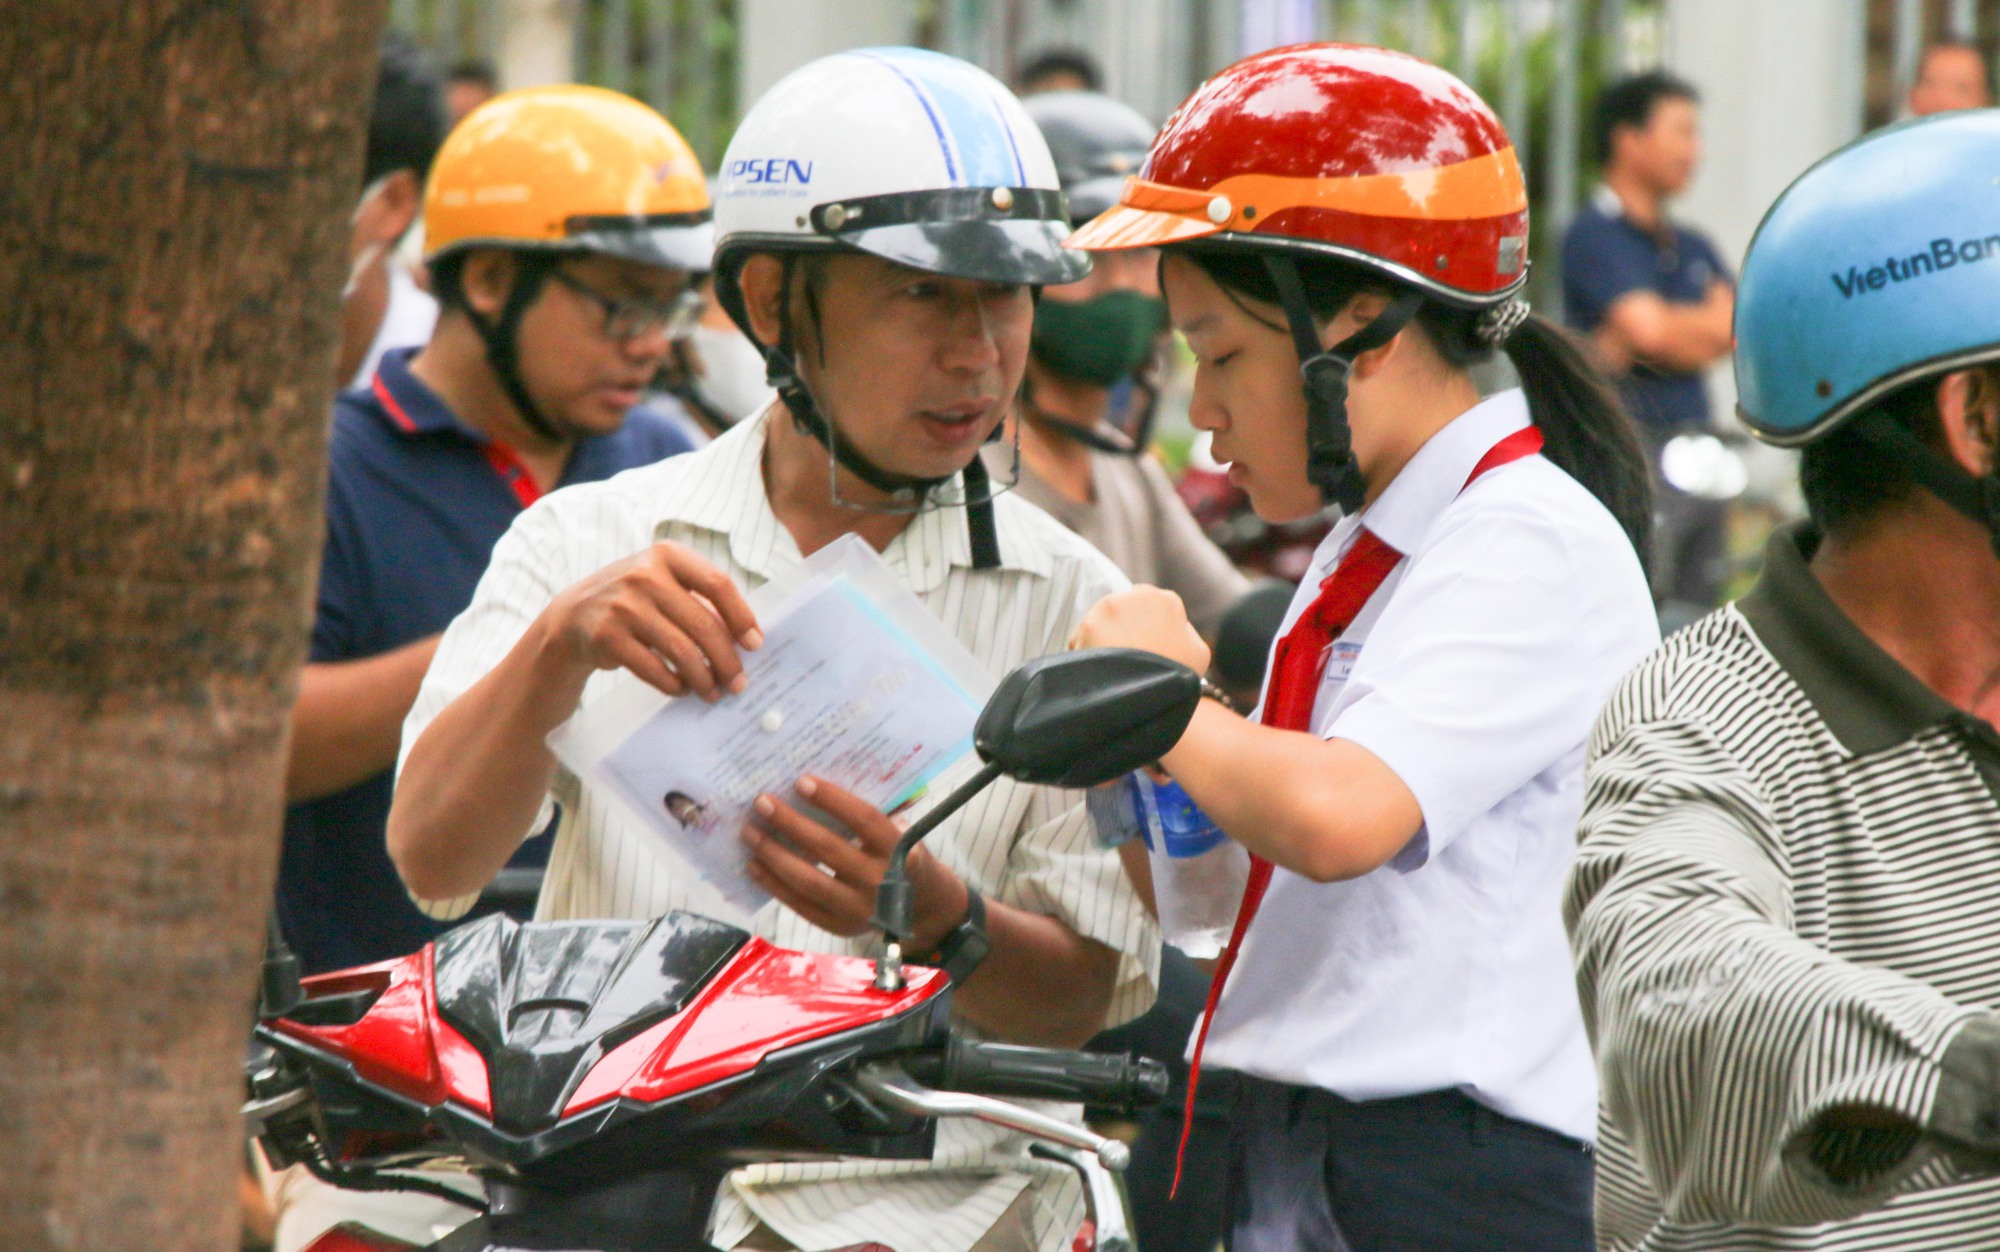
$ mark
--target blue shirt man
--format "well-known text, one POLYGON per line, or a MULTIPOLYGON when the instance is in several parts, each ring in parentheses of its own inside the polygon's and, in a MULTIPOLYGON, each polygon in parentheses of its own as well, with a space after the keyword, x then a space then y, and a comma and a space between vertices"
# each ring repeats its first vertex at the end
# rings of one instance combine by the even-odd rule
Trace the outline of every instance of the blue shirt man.
MULTIPOLYGON (((413 348, 387 353, 369 386, 345 393, 336 401, 330 458, 326 539, 311 646, 312 663, 336 663, 381 656, 438 634, 469 602, 495 543, 522 510, 543 493, 511 447, 460 421, 433 390, 409 371, 413 348)), ((410 904, 385 849, 383 831, 391 797, 392 769, 386 768, 353 785, 288 809, 279 890, 280 921, 308 973, 386 959, 415 950, 443 929, 410 904)), ((669 414, 641 406, 613 431, 577 439, 555 487, 592 481, 690 449, 690 442, 669 414)), ((529 842, 515 864, 540 864, 546 857, 546 840, 529 842)))
MULTIPOLYGON (((1649 294, 1667 305, 1702 306, 1717 283, 1729 283, 1728 270, 1712 243, 1701 233, 1663 218, 1650 228, 1632 220, 1615 191, 1601 185, 1578 213, 1563 242, 1563 274, 1566 318, 1573 328, 1593 336, 1605 328, 1615 305, 1635 293, 1649 294)), ((1706 424, 1711 414, 1701 369, 1678 369, 1665 362, 1635 356, 1616 384, 1630 414, 1647 427, 1657 429, 1706 424)))
POLYGON ((1698 101, 1692 85, 1656 70, 1610 84, 1596 103, 1593 135, 1604 180, 1564 238, 1562 261, 1566 315, 1572 327, 1584 333, 1612 378, 1654 461, 1657 517, 1650 564, 1663 622, 1671 627, 1699 616, 1719 603, 1729 574, 1726 504, 1683 492, 1660 472, 1660 457, 1671 440, 1704 429, 1712 416, 1702 374, 1732 349, 1734 284, 1720 256, 1706 237, 1667 218, 1665 205, 1690 183, 1700 155, 1698 101))

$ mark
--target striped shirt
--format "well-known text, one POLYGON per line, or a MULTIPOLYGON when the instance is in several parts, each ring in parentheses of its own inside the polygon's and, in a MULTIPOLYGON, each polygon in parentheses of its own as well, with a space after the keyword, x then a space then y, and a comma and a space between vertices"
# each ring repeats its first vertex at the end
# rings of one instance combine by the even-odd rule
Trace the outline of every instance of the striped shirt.
MULTIPOLYGON (((589 575, 660 540, 684 544, 751 591, 803 559, 792 537, 770 509, 761 472, 767 418, 741 423, 703 450, 585 487, 555 492, 522 515, 498 545, 470 606, 447 630, 403 730, 405 752, 439 711, 498 663, 557 594, 589 575)), ((902 1252, 964 1252, 1039 1178, 1033 1223, 1042 1252, 1062 1248, 1082 1217, 1081 1192, 1072 1175, 1027 1156, 1023 1138, 980 1123, 951 1119, 940 1125, 934 1162, 852 1162, 756 1166, 736 1172, 718 1200, 712 1241, 728 1249, 762 1224, 801 1248, 825 1248, 879 1240, 902 1252)), ((1130 1020, 1152 1003, 1158 935, 1112 854, 1097 849, 1079 794, 1002 779, 932 833, 925 848, 988 898, 1054 918, 1123 955, 1108 1024, 1130 1020)), ((963 509, 919 513, 881 555, 921 600, 996 677, 1030 659, 1061 650, 1090 605, 1127 583, 1107 559, 1032 506, 1004 494, 993 501, 1002 568, 974 572, 963 509)), ((665 855, 657 838, 629 823, 611 802, 560 769, 551 793, 562 814, 537 915, 542 919, 653 917, 675 908, 737 919, 715 891, 665 855)), ((772 901, 747 922, 751 930, 782 946, 818 952, 872 954, 871 941, 833 936, 772 901)), ((929 788, 932 799, 943 797, 978 766, 970 756, 929 788)), ((433 915, 460 915, 473 899, 426 902, 433 915)), ((592 677, 582 701, 598 698, 613 674, 592 677)))
POLYGON ((1773 536, 1761 584, 1745 599, 1678 633, 1621 685, 1593 736, 1581 846, 1565 901, 1581 992, 1602 1078, 1597 1205, 1599 1247, 1623 1250, 2000 1248, 2000 1179, 1964 1171, 1924 1130, 1941 1100, 1941 1056, 1962 1025, 2000 1003, 2000 744, 1991 726, 1955 709, 1877 647, 1828 598, 1806 565, 1812 532, 1795 528, 1773 536), (1883 1115, 1881 1130, 1833 1131, 1819 1121, 1828 1110, 1852 1105, 1883 1115))

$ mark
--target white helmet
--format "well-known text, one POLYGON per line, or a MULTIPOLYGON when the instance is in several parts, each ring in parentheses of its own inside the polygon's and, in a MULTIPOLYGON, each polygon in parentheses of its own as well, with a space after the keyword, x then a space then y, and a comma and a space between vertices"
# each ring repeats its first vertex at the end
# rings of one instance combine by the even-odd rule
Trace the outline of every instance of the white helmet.
POLYGON ((1047 143, 1019 101, 993 76, 957 58, 921 49, 888 46, 841 53, 814 60, 774 85, 753 106, 728 145, 716 198, 717 271, 733 271, 748 252, 854 248, 925 271, 977 280, 1038 285, 1076 281, 1089 271, 1087 254, 1062 248, 1069 218, 1047 143))

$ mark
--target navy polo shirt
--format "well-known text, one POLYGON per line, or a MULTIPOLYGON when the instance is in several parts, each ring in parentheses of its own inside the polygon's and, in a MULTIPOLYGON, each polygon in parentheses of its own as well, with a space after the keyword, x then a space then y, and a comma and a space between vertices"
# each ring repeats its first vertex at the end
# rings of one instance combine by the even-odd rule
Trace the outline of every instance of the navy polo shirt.
MULTIPOLYGON (((1615 195, 1602 186, 1579 211, 1564 239, 1562 261, 1566 320, 1575 329, 1589 335, 1602 325, 1612 304, 1634 291, 1652 291, 1669 303, 1700 303, 1714 279, 1730 280, 1730 274, 1710 240, 1695 231, 1668 222, 1656 233, 1629 221, 1615 195)), ((1701 372, 1671 371, 1638 362, 1616 385, 1632 417, 1651 427, 1707 423, 1711 413, 1701 372)))
MULTIPOLYGON (((310 652, 315 663, 373 657, 441 631, 468 605, 496 542, 539 491, 512 451, 459 421, 436 394, 410 373, 411 349, 385 354, 371 383, 336 399, 331 438, 326 533, 310 652)), ((391 769, 339 793, 288 808, 277 898, 284 931, 308 973, 388 959, 414 951, 444 929, 410 904, 386 850, 385 829, 394 775, 391 769)), ((578 442, 558 486, 593 481, 691 449, 691 443, 668 414, 641 405, 618 431, 578 442)), ((542 835, 525 845, 515 864, 545 862, 549 838, 542 835)))

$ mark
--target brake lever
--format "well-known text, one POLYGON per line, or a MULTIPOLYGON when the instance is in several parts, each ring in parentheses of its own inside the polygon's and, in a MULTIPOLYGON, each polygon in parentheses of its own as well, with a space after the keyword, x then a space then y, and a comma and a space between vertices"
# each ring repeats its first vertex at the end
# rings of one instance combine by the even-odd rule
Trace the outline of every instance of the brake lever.
POLYGON ((938 1091, 919 1085, 898 1067, 881 1065, 858 1068, 849 1081, 867 1095, 904 1112, 931 1118, 956 1117, 970 1118, 1022 1132, 1057 1144, 1092 1152, 1107 1170, 1121 1173, 1130 1162, 1130 1150, 1124 1143, 1007 1101, 966 1093, 938 1091))
POLYGON ((1030 1155, 1060 1163, 1073 1170, 1080 1176, 1089 1198, 1091 1215, 1095 1228, 1094 1252, 1135 1252, 1130 1230, 1130 1220, 1123 1195, 1111 1174, 1090 1157, 1067 1148, 1047 1143, 1029 1144, 1030 1155))

